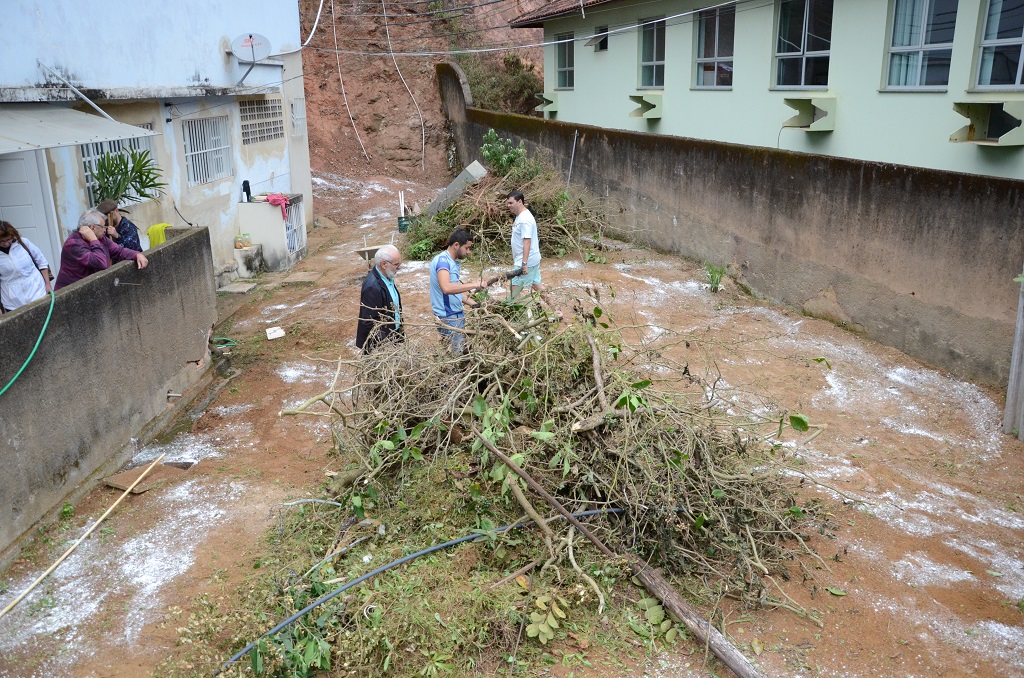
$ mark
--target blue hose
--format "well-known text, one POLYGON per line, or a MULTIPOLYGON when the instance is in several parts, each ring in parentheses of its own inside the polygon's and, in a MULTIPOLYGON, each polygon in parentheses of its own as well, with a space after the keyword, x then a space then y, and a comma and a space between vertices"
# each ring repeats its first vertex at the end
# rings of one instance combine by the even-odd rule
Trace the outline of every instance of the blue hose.
MULTIPOLYGON (((251 650, 261 639, 279 632, 314 609, 351 588, 375 576, 420 557, 437 551, 481 538, 486 536, 478 533, 473 533, 462 537, 439 544, 401 558, 365 574, 345 584, 339 588, 323 596, 281 622, 238 652, 225 662, 213 675, 216 676, 251 650)), ((578 518, 601 514, 609 514, 622 513, 622 509, 612 508, 592 510, 571 514, 578 518)), ((495 529, 494 532, 503 532, 513 528, 525 527, 534 523, 530 522, 521 524, 503 526, 495 529)), ((555 516, 548 520, 564 519, 563 516, 555 516)))
POLYGON ((50 306, 43 326, 32 350, 22 366, 6 385, 0 391, 0 397, 10 388, 26 368, 34 356, 44 336, 53 312, 55 296, 53 290, 50 291, 50 306))

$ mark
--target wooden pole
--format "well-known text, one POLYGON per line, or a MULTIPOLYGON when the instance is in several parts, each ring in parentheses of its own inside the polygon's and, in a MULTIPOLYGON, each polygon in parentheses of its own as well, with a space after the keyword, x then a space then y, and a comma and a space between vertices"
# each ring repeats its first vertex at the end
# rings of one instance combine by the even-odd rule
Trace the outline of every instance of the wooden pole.
MULTIPOLYGON (((652 595, 659 599, 668 612, 682 621, 700 642, 705 645, 740 678, 766 678, 763 674, 714 627, 680 596, 663 576, 633 554, 623 554, 635 575, 652 595)), ((481 440, 485 447, 521 478, 586 537, 601 553, 610 558, 616 558, 615 554, 527 473, 496 448, 491 442, 484 438, 474 425, 473 432, 481 440)))
POLYGON ((0 619, 22 600, 42 581, 66 559, 109 515, 134 488, 166 455, 166 453, 161 455, 150 464, 146 469, 124 492, 90 528, 55 562, 22 593, 5 607, 0 613, 0 619))

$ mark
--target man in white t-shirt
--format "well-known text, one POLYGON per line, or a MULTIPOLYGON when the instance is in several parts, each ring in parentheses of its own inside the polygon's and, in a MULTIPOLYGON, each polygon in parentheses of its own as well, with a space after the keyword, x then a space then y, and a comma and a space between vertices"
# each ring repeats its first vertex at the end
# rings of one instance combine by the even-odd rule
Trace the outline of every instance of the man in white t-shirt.
POLYGON ((541 259, 536 220, 524 203, 524 196, 521 191, 515 190, 508 194, 506 206, 516 217, 512 227, 511 244, 515 267, 520 269, 520 274, 511 280, 512 298, 518 297, 523 287, 529 286, 539 294, 544 304, 551 308, 557 318, 561 319, 562 315, 551 302, 544 290, 541 279, 540 268, 541 259))

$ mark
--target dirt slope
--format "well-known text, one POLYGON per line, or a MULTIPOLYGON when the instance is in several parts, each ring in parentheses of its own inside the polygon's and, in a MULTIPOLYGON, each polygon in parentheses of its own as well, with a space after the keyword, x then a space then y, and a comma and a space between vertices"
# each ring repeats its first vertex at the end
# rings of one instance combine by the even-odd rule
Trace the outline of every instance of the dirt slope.
MULTIPOLYGON (((541 29, 509 29, 508 21, 544 3, 540 0, 505 0, 450 15, 438 15, 436 7, 453 7, 453 2, 345 2, 326 0, 316 33, 303 55, 311 163, 314 169, 354 178, 381 175, 435 183, 450 175, 445 147, 444 124, 434 66, 453 57, 447 53, 457 44, 466 49, 534 43, 543 39, 541 29), (389 55, 389 39, 394 52, 433 52, 432 56, 410 57, 389 55)), ((303 40, 312 28, 320 0, 300 0, 300 9, 303 40)), ((538 48, 515 51, 524 59, 542 67, 542 52, 538 48)))

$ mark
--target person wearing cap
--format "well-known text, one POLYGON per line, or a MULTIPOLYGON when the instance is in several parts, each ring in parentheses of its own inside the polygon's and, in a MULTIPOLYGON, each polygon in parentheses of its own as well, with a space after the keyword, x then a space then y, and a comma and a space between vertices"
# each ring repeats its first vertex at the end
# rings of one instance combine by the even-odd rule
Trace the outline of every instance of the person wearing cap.
POLYGON ((79 228, 68 237, 62 248, 60 269, 53 290, 59 290, 96 272, 105 270, 115 262, 134 259, 138 269, 145 269, 149 261, 141 252, 122 247, 114 242, 110 236, 116 232, 107 222, 105 215, 96 210, 90 210, 82 214, 78 222, 79 228))
POLYGON ((142 249, 137 226, 121 214, 126 213, 129 211, 119 207, 116 201, 107 199, 101 202, 96 209, 107 218, 107 224, 113 228, 116 235, 110 236, 114 243, 124 248, 141 253, 142 249))

